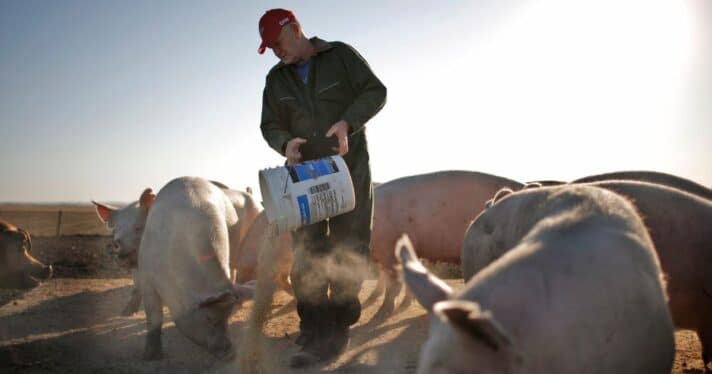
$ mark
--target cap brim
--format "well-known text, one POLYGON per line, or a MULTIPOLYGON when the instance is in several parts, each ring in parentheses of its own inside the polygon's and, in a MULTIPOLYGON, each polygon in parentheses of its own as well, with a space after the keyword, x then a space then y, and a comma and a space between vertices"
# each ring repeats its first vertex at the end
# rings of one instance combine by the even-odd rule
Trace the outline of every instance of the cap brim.
POLYGON ((266 48, 267 47, 265 42, 262 42, 258 49, 258 53, 261 54, 263 54, 265 52, 266 48))

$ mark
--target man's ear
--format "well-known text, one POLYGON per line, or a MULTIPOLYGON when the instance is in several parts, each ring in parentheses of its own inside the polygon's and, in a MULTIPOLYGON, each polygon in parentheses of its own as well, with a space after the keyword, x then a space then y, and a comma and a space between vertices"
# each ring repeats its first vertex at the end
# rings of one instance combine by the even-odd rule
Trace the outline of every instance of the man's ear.
POLYGON ((464 300, 446 300, 436 303, 433 308, 435 314, 444 322, 450 324, 453 328, 466 333, 474 339, 479 341, 496 351, 509 346, 512 344, 510 337, 499 324, 489 311, 481 311, 479 305, 475 302, 464 300))
POLYGON ((290 25, 290 27, 292 27, 293 34, 295 37, 295 38, 303 34, 302 30, 303 31, 301 26, 299 22, 295 20, 290 25))

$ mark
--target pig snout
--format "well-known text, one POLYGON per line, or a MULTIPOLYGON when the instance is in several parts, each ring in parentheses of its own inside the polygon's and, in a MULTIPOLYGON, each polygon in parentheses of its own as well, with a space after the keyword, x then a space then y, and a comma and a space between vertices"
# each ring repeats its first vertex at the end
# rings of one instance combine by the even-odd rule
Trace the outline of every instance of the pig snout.
POLYGON ((209 348, 209 350, 218 360, 227 361, 233 360, 236 355, 233 349, 231 341, 226 337, 228 336, 223 335, 217 339, 209 348))
POLYGON ((26 253, 25 258, 28 264, 27 270, 30 276, 39 280, 43 280, 51 278, 53 274, 53 269, 51 265, 46 265, 36 259, 28 253, 26 253))
POLYGON ((45 279, 49 279, 52 278, 53 274, 53 269, 52 265, 48 265, 45 269, 44 273, 45 279))
POLYGON ((123 243, 120 239, 115 239, 106 244, 106 248, 110 255, 115 256, 118 261, 121 265, 128 266, 134 266, 137 262, 138 254, 136 249, 130 248, 123 243))
POLYGON ((118 253, 119 247, 119 243, 115 240, 110 240, 106 245, 106 249, 108 253, 113 255, 114 254, 118 253))
POLYGON ((43 280, 47 280, 51 278, 53 275, 53 269, 52 265, 48 265, 40 268, 34 275, 35 277, 43 280))

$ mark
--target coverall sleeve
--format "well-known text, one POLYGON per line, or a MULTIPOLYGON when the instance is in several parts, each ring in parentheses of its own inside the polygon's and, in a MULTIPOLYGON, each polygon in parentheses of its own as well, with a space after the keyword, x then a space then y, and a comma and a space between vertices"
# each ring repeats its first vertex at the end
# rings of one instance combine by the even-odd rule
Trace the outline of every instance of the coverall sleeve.
POLYGON ((294 138, 288 130, 287 123, 279 118, 277 105, 269 91, 269 85, 267 83, 263 92, 263 98, 261 122, 260 128, 264 139, 267 141, 268 145, 283 156, 285 156, 285 147, 287 142, 293 138, 294 138))
POLYGON ((382 83, 375 75, 366 61, 357 51, 347 44, 343 44, 345 48, 340 48, 342 56, 352 87, 355 92, 355 101, 347 108, 342 117, 350 126, 350 132, 353 133, 360 131, 368 120, 378 113, 384 105, 386 101, 386 88, 382 83))

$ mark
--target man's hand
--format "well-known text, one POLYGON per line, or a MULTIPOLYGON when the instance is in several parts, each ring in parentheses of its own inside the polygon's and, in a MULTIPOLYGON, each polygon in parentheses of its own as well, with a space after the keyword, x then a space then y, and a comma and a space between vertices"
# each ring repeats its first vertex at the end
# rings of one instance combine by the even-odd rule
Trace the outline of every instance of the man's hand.
POLYGON ((349 148, 348 139, 348 134, 349 126, 347 122, 343 120, 341 120, 334 124, 333 124, 326 134, 326 137, 330 137, 336 135, 338 140, 339 148, 333 147, 332 150, 337 151, 340 156, 343 156, 348 153, 349 148))
POLYGON ((287 165, 292 165, 297 163, 300 161, 302 156, 298 148, 303 144, 307 142, 305 139, 297 137, 290 140, 287 144, 285 148, 285 155, 287 158, 287 165))

